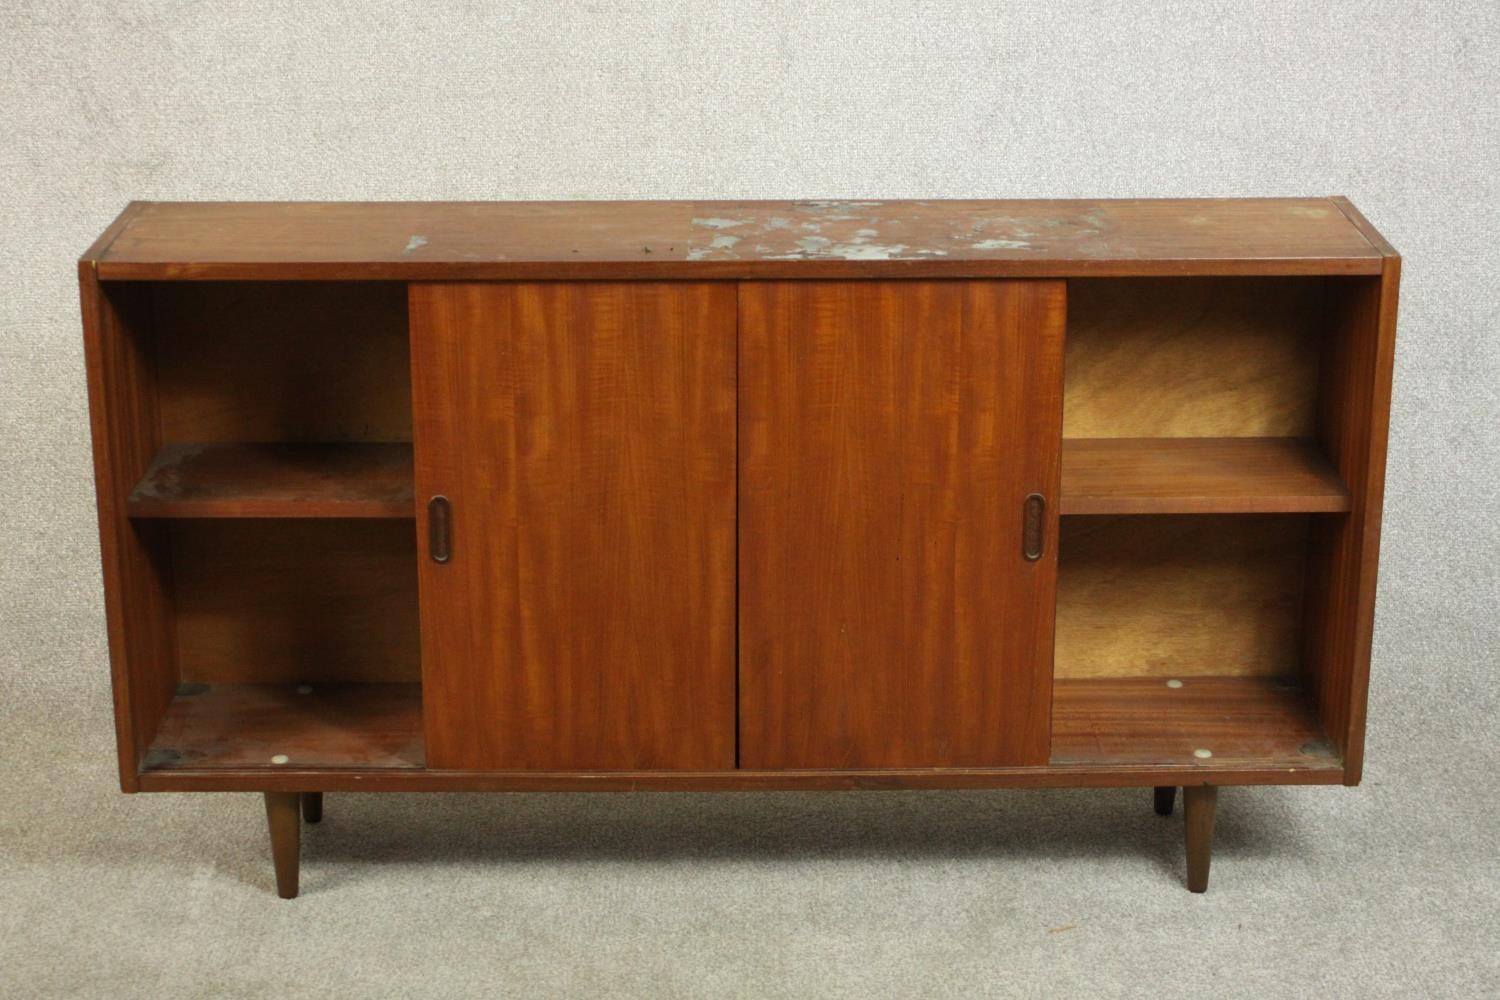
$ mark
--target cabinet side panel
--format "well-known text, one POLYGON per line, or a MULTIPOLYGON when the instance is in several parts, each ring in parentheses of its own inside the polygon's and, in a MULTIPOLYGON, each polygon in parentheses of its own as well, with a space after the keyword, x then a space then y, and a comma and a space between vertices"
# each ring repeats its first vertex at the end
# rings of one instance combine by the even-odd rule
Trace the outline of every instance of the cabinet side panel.
POLYGON ((1059 282, 791 282, 742 284, 740 334, 740 653, 741 765, 748 768, 922 767, 1045 763, 1048 757, 1060 435, 1064 285, 1059 282), (1022 557, 1022 510, 1030 492, 1048 497, 1043 557, 1031 563, 1022 557))
POLYGON ((135 284, 100 285, 91 261, 80 264, 80 284, 105 606, 109 641, 121 783, 125 791, 136 791, 139 761, 154 735, 177 684, 168 543, 164 525, 132 523, 126 515, 125 501, 160 444, 150 324, 152 311, 149 285, 135 284))
POLYGON ((432 767, 496 769, 677 769, 734 767, 734 354, 735 289, 726 284, 414 284, 411 289, 416 481, 423 522, 419 532, 419 570, 427 760, 432 767), (451 556, 435 563, 424 508, 435 494, 448 498, 451 556))
POLYGON ((1326 731, 1344 755, 1346 784, 1357 784, 1361 776, 1392 379, 1400 259, 1391 255, 1380 278, 1352 278, 1329 281, 1327 338, 1322 366, 1318 437, 1351 493, 1350 513, 1316 518, 1308 574, 1308 603, 1305 663, 1326 731))

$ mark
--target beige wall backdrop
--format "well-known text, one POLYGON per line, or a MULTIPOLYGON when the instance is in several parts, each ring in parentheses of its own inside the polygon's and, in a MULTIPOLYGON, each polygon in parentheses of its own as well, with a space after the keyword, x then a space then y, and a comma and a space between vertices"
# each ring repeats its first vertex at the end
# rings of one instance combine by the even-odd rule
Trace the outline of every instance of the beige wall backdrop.
MULTIPOLYGON (((167 805, 115 805, 108 683, 74 260, 129 199, 465 199, 1101 197, 1347 194, 1405 255, 1365 787, 1416 781, 1397 770, 1418 759, 1436 775, 1431 811, 1469 809, 1465 774, 1496 770, 1500 531, 1500 316, 1500 208, 1500 8, 1492 2, 1027 2, 475 3, 8 2, 0 4, 0 761, 0 837, 24 844, 36 801, 70 785, 87 789, 76 824, 167 816, 167 805)), ((1329 814, 1318 837, 1345 837, 1352 826, 1329 814)), ((183 847, 210 859, 219 848, 209 838, 183 847)), ((246 851, 260 852, 259 829, 246 832, 246 851)), ((239 886, 257 906, 265 885, 239 886)), ((47 863, 42 844, 23 863, 47 863)))

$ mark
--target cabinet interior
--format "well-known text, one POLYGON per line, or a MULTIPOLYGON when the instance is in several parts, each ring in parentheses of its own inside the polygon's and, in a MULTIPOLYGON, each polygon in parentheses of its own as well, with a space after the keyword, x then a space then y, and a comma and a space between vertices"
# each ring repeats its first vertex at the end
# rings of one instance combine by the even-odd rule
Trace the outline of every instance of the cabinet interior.
POLYGON ((157 438, 153 459, 126 502, 137 536, 147 541, 168 598, 163 622, 175 685, 144 763, 147 769, 250 767, 418 767, 422 765, 420 670, 415 526, 411 484, 412 406, 405 284, 398 282, 183 282, 114 288, 133 348, 144 355, 157 438))
POLYGON ((1070 280, 1064 396, 1063 473, 1054 664, 1053 764, 1102 759, 1143 763, 1141 747, 1156 745, 1149 762, 1256 759, 1292 764, 1308 757, 1338 760, 1323 732, 1306 652, 1311 634, 1322 628, 1314 564, 1351 506, 1350 494, 1323 443, 1339 420, 1324 399, 1342 338, 1347 279, 1312 277, 1221 277, 1070 280))

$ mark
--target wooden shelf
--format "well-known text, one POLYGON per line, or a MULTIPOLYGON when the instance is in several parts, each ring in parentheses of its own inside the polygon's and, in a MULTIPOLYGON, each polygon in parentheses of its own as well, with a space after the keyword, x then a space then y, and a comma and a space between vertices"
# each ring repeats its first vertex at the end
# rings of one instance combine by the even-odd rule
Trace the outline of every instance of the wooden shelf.
POLYGON ((265 768, 269 771, 310 768, 335 769, 421 768, 424 764, 420 683, 345 683, 301 686, 262 684, 180 684, 144 763, 144 771, 265 768))
POLYGON ((1168 686, 1170 678, 1059 680, 1054 686, 1051 766, 1056 767, 1143 766, 1188 766, 1206 771, 1247 766, 1275 769, 1341 768, 1343 763, 1326 738, 1313 710, 1311 697, 1297 683, 1283 678, 1181 677, 1179 687, 1168 686))
POLYGON ((1134 438, 1126 439, 1064 439, 1060 509, 1061 514, 1173 514, 1342 512, 1350 510, 1350 493, 1314 443, 1296 438, 1134 438))
POLYGON ((150 468, 129 496, 128 513, 134 518, 414 518, 412 446, 404 443, 293 444, 289 443, 219 444, 167 444, 156 455, 150 468))
MULTIPOLYGON (((1123 768, 1190 769, 1195 772, 1238 771, 1339 772, 1343 762, 1325 738, 1306 692, 1297 684, 1277 679, 1183 677, 1179 688, 1168 687, 1168 678, 1059 680, 1054 687, 1051 760, 1048 769, 1017 769, 1017 779, 1032 771, 1038 784, 1060 783, 1062 772, 1123 768)), ((224 771, 273 773, 278 771, 420 769, 424 767, 420 684, 413 683, 317 684, 304 694, 295 685, 180 685, 145 762, 145 772, 224 771)), ((734 771, 685 776, 734 788, 734 771)), ((745 779, 780 787, 773 772, 756 772, 745 779)), ((796 773, 783 773, 786 787, 795 787, 796 773)), ((939 771, 930 775, 938 787, 946 787, 939 771)), ((946 772, 959 784, 967 771, 946 772)), ((671 774, 656 776, 670 784, 671 774)))

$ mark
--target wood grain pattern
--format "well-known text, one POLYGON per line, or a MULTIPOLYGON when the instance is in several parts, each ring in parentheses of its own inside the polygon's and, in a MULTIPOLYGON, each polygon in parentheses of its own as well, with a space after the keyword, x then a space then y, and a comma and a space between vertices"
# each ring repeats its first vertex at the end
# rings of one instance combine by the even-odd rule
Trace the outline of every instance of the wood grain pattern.
POLYGON ((1324 736, 1310 695, 1294 678, 1188 677, 1176 688, 1167 686, 1167 676, 1144 678, 1059 679, 1054 688, 1053 744, 1051 762, 1054 767, 1114 765, 1118 766, 1179 765, 1210 776, 1218 769, 1245 765, 1293 768, 1337 767, 1337 751, 1324 736))
POLYGON ((1056 613, 1055 673, 1058 678, 1163 676, 1280 676, 1296 672, 1300 654, 1304 568, 1308 550, 1308 517, 1293 515, 1067 518, 1062 521, 1056 613))
POLYGON ((424 762, 421 722, 421 687, 414 683, 309 684, 304 686, 264 683, 236 684, 184 684, 172 702, 143 766, 148 771, 236 769, 259 769, 267 773, 304 768, 420 768, 424 762))
POLYGON ((176 654, 172 631, 172 589, 165 531, 156 526, 131 524, 126 516, 126 499, 131 488, 146 469, 159 444, 157 396, 149 341, 150 299, 146 286, 101 286, 91 263, 83 262, 79 272, 105 606, 113 686, 119 774, 123 791, 136 791, 138 761, 155 732, 177 682, 176 654))
POLYGON ((1349 515, 1318 524, 1310 557, 1305 656, 1306 669, 1317 690, 1323 722, 1345 755, 1348 784, 1357 784, 1361 778, 1387 443, 1394 358, 1400 259, 1391 250, 1383 277, 1335 282, 1329 308, 1330 326, 1323 362, 1319 418, 1319 438, 1352 493, 1349 515))
POLYGON ((1062 277, 1089 274, 1112 275, 1377 273, 1381 259, 1376 249, 1329 198, 1046 201, 776 201, 385 203, 143 203, 111 242, 96 254, 104 278, 334 279, 642 279, 910 277, 1062 277))
POLYGON ((1069 284, 1064 433, 1068 438, 1197 437, 1313 437, 1322 315, 1322 282, 1316 278, 1276 278, 1117 280, 1072 280, 1069 284))
POLYGON ((170 522, 176 599, 176 644, 184 682, 416 681, 420 659, 417 609, 415 529, 411 520, 185 520, 170 522))
POLYGON ((420 577, 428 757, 439 768, 697 768, 734 766, 735 289, 715 284, 556 284, 421 284, 411 289, 418 498, 442 494, 451 501, 453 554, 446 565, 430 561, 423 532, 420 577))
POLYGON ((414 518, 412 450, 408 443, 346 443, 342 444, 170 444, 163 447, 128 498, 128 514, 136 518, 414 518))
POLYGON ((1021 510, 1027 493, 1057 497, 1064 286, 1047 282, 890 283, 802 282, 745 284, 740 291, 740 760, 748 768, 912 767, 1036 763, 1046 760, 1056 540, 1055 501, 1046 512, 1044 559, 1028 563, 1021 555, 1021 510))
POLYGON ((411 440, 411 396, 405 286, 399 283, 245 282, 163 282, 152 285, 161 401, 161 437, 166 442, 395 442, 411 440))
POLYGON ((1350 494, 1315 442, 1292 438, 1107 438, 1063 440, 1061 514, 1184 514, 1314 512, 1340 512, 1349 510, 1350 494))

